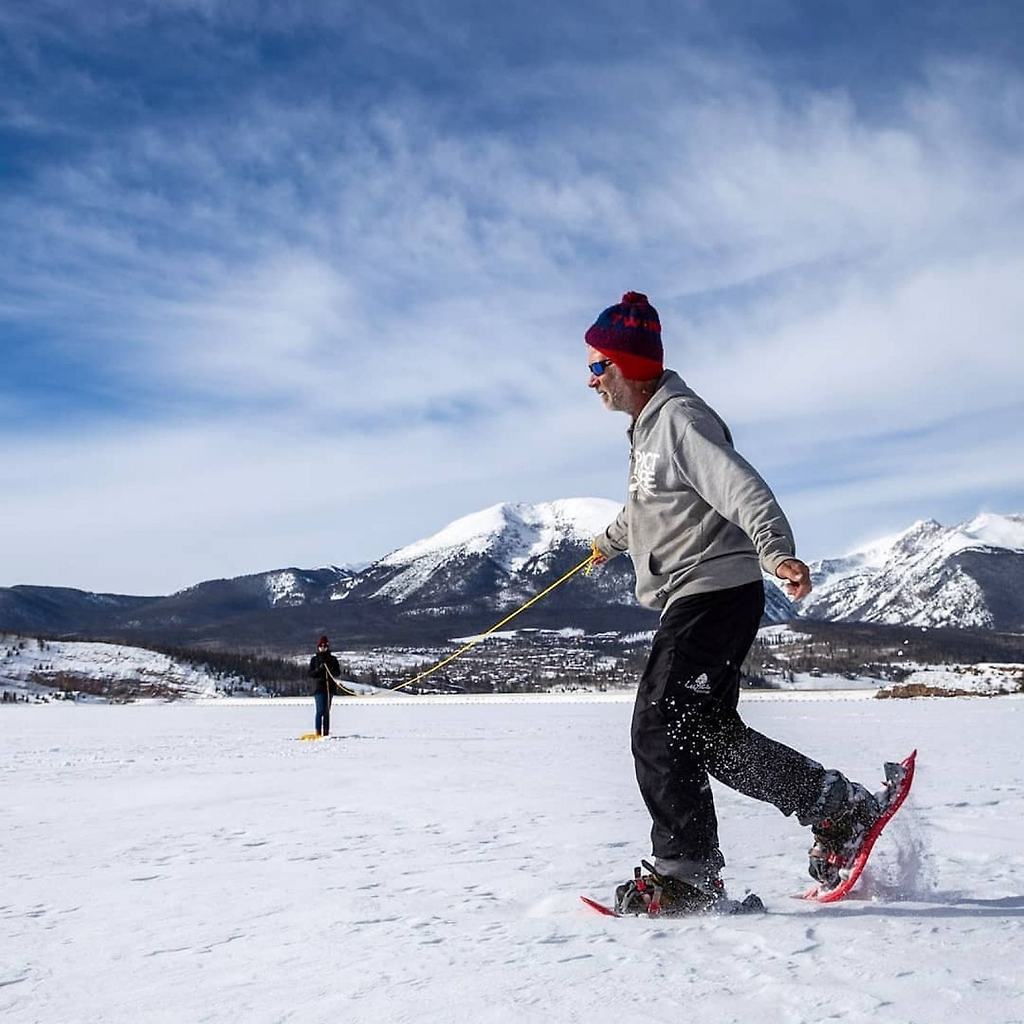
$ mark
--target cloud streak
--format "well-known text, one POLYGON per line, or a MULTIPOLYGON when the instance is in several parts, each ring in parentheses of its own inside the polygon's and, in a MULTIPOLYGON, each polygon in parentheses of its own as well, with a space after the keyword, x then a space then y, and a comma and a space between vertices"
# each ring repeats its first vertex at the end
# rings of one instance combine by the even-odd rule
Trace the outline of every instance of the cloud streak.
MULTIPOLYGON (((661 310, 670 362, 723 413, 821 555, 848 545, 852 527, 810 521, 860 492, 909 494, 899 511, 936 515, 997 493, 1019 503, 1024 489, 1005 452, 956 436, 950 420, 987 418, 1010 432, 1024 426, 1013 407, 1021 357, 1022 77, 1011 67, 920 55, 884 109, 843 88, 790 80, 741 48, 662 38, 649 56, 544 50, 534 61, 493 60, 425 77, 431 47, 409 22, 388 36, 382 20, 357 31, 408 63, 398 84, 341 76, 305 93, 301 61, 266 65, 225 27, 253 17, 251 5, 189 4, 202 75, 220 45, 232 67, 207 106, 146 108, 153 82, 111 79, 103 32, 72 20, 59 45, 96 49, 96 64, 63 64, 36 104, 19 93, 0 115, 5 130, 66 140, 68 158, 44 162, 0 199, 0 230, 11 242, 0 255, 0 318, 12 329, 12 377, 0 392, 9 550, 0 551, 1 583, 43 579, 118 590, 170 590, 204 577, 296 563, 369 559, 490 501, 621 492, 624 424, 599 416, 583 387, 581 334, 598 310, 630 286, 645 289, 661 310), (92 111, 135 110, 84 140, 55 112, 55 98, 86 82, 92 111), (927 481, 894 462, 868 469, 866 456, 898 435, 911 462, 949 455, 955 473, 927 481), (61 530, 57 508, 81 508, 81 526, 46 564, 21 553, 61 530), (52 414, 52 387, 26 368, 44 362, 67 389, 94 397, 52 414), (816 481, 837 445, 853 456, 816 481), (113 539, 139 538, 131 558, 113 539)), ((41 29, 19 24, 23 67, 45 64, 41 29)), ((859 524, 887 523, 887 510, 863 508, 859 524)), ((696 6, 693 24, 712 34, 706 10, 696 6)), ((467 23, 459 46, 471 46, 481 27, 467 23)))

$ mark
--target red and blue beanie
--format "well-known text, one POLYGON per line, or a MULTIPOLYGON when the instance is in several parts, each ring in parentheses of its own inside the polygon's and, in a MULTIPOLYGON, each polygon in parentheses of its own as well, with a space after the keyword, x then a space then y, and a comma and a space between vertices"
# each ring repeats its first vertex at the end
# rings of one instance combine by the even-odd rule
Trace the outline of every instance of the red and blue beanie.
POLYGON ((643 293, 629 291, 623 297, 621 303, 605 309, 585 334, 586 343, 612 360, 626 378, 636 380, 650 380, 659 377, 663 371, 663 351, 659 315, 643 293))

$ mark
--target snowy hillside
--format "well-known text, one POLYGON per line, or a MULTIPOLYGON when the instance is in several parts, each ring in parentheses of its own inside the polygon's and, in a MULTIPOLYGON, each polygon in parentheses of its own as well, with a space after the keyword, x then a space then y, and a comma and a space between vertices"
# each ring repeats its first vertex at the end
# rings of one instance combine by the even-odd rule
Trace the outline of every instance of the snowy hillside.
POLYGON ((1024 693, 1024 664, 1007 663, 989 664, 952 664, 912 666, 912 671, 894 687, 889 687, 896 695, 913 696, 926 696, 956 694, 1000 695, 1010 693, 1024 693))
POLYGON ((295 607, 322 600, 325 586, 332 596, 345 592, 355 581, 359 573, 366 567, 364 562, 356 565, 328 566, 313 570, 289 569, 265 573, 260 576, 271 606, 275 607, 282 606, 295 607))
POLYGON ((210 607, 227 604, 235 610, 259 611, 266 608, 285 607, 297 607, 321 601, 325 590, 347 586, 357 575, 359 570, 334 565, 315 569, 301 569, 292 567, 223 580, 204 581, 175 594, 165 600, 177 610, 183 606, 210 607))
POLYGON ((840 558, 822 560, 811 565, 816 589, 798 610, 803 617, 843 621, 859 621, 926 626, 946 626, 1024 630, 1024 516, 985 514, 948 529, 932 519, 918 522, 904 532, 869 544, 840 558))
POLYGON ((205 669, 150 650, 135 647, 104 643, 30 640, 8 635, 0 635, 0 690, 28 695, 60 690, 119 696, 184 697, 188 698, 221 696, 226 688, 251 687, 238 677, 216 677, 205 669))

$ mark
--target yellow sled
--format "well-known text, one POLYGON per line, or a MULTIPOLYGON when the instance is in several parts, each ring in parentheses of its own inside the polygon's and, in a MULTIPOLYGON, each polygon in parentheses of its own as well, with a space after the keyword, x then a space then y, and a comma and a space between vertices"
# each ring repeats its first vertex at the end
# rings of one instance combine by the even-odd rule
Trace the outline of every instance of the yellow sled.
POLYGON ((304 741, 315 740, 319 740, 325 738, 319 734, 315 732, 308 732, 299 736, 298 739, 304 741))

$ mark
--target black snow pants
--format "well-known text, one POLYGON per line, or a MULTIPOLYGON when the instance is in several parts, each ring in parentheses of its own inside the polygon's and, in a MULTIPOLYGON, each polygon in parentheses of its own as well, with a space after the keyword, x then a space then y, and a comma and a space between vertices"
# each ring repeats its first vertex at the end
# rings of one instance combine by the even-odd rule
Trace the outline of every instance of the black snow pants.
POLYGON ((632 723, 632 747, 639 788, 653 820, 652 845, 655 858, 682 859, 716 870, 724 863, 719 847, 716 815, 708 775, 745 795, 774 804, 784 815, 795 814, 808 825, 813 808, 820 803, 826 772, 820 764, 744 725, 737 711, 741 665, 755 638, 764 607, 764 585, 759 581, 729 589, 678 598, 664 613, 638 691, 632 723))

